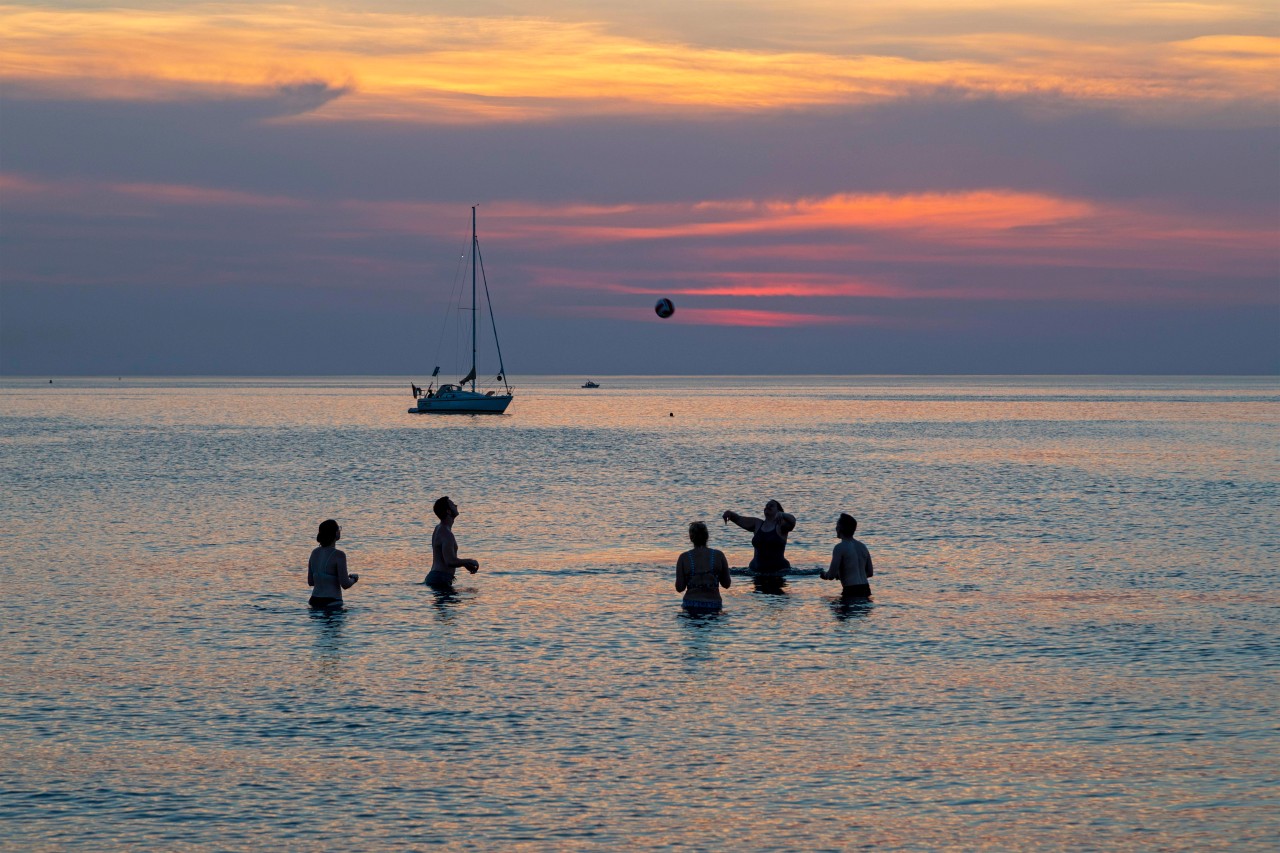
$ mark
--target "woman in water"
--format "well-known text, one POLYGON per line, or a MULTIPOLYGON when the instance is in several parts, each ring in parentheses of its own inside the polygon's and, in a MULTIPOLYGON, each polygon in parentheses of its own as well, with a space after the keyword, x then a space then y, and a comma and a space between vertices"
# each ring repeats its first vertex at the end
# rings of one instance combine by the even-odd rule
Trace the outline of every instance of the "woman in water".
POLYGON ((862 598, 869 597, 871 593, 868 579, 874 575, 874 569, 871 557, 865 545, 854 537, 857 527, 856 519, 845 513, 841 513, 836 524, 836 534, 841 541, 835 546, 829 569, 821 574, 822 578, 827 580, 840 579, 844 598, 862 598))
POLYGON ((729 588, 731 584, 728 562, 723 552, 707 547, 709 535, 706 524, 700 521, 690 524, 688 534, 694 548, 681 554, 677 561, 675 586, 676 592, 684 592, 683 606, 687 609, 697 611, 712 611, 722 609, 722 600, 719 587, 729 588))
POLYGON ((788 533, 797 525, 794 516, 785 512, 777 500, 769 500, 764 507, 764 519, 739 515, 732 511, 724 511, 722 518, 726 523, 731 521, 742 529, 753 532, 752 542, 754 555, 749 568, 755 574, 781 574, 791 567, 784 554, 788 533))
POLYGON ((308 567, 307 584, 313 588, 309 603, 314 608, 332 608, 341 607, 343 603, 342 591, 351 587, 359 580, 359 574, 348 574, 345 552, 336 549, 335 544, 341 537, 341 529, 335 520, 330 519, 320 523, 316 539, 320 545, 311 552, 308 567))

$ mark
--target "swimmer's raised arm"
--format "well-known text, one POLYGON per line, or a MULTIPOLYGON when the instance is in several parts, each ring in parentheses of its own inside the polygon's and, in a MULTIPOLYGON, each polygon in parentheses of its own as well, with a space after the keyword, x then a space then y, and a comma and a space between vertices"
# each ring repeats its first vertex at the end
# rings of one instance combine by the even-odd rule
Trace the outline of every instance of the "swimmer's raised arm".
POLYGON ((722 519, 727 522, 733 522, 734 524, 747 531, 754 532, 763 521, 759 518, 747 516, 742 516, 735 512, 727 509, 722 515, 722 519))

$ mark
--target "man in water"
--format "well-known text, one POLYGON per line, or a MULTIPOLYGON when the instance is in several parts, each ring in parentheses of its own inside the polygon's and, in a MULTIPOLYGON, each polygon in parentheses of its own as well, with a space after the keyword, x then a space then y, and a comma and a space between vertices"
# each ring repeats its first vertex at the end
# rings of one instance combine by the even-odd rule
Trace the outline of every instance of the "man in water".
POLYGON ((428 585, 442 587, 452 587, 457 567, 464 567, 473 575, 479 570, 479 564, 476 560, 459 558, 457 554, 457 543, 452 531, 453 524, 459 514, 457 505, 446 495, 434 502, 433 509, 440 521, 432 533, 432 566, 424 582, 428 585))
POLYGON ((840 541, 834 548, 831 563, 827 571, 821 574, 822 578, 827 580, 840 579, 844 598, 862 598, 870 596, 871 592, 868 581, 874 574, 872 559, 866 546, 854 537, 857 527, 857 520, 846 513, 841 513, 837 521, 836 532, 840 541))

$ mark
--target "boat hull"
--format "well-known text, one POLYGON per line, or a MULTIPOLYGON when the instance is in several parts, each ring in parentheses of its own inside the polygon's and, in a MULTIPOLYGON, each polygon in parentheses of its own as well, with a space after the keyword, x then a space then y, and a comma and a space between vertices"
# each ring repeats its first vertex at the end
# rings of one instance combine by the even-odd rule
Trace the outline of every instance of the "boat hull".
POLYGON ((408 410, 409 414, 503 414, 513 399, 511 395, 487 395, 463 391, 419 398, 416 407, 408 410))

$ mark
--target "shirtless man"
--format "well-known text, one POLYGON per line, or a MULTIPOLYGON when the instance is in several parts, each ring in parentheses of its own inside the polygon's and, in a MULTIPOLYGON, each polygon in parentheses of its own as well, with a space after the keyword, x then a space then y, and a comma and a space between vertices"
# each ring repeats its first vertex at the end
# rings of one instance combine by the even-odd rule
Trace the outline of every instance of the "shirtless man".
POLYGON ((873 563, 867 547, 853 536, 857 528, 857 520, 846 513, 841 513, 837 521, 836 532, 840 541, 834 548, 831 563, 827 571, 821 574, 822 578, 828 580, 839 579, 842 585, 843 597, 848 598, 861 598, 870 596, 871 592, 868 579, 874 575, 873 563))
POLYGON ((459 558, 457 554, 457 543, 452 531, 453 524, 459 513, 457 505, 446 496, 440 498, 434 503, 433 510, 440 520, 432 535, 432 566, 424 582, 428 585, 446 587, 452 586, 457 567, 465 568, 474 575, 480 568, 477 560, 459 558))

